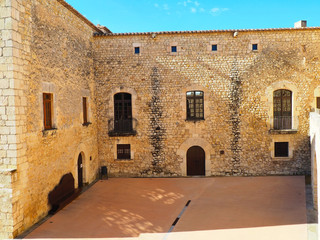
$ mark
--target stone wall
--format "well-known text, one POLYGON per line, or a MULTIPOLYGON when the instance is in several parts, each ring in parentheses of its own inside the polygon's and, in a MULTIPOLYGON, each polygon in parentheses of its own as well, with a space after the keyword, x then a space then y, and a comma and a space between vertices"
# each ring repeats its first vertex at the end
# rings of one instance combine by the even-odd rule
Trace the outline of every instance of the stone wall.
MULTIPOLYGON (((77 161, 80 153, 83 159, 83 179, 86 185, 97 178, 99 166, 97 153, 96 126, 95 114, 96 110, 94 99, 95 89, 92 52, 92 36, 94 32, 99 31, 96 27, 63 1, 39 0, 14 1, 1 1, 1 13, 0 26, 2 36, 1 43, 1 59, 6 62, 0 64, 1 68, 6 68, 1 75, 1 101, 6 103, 0 107, 1 114, 1 155, 1 163, 4 169, 0 179, 6 179, 4 191, 10 194, 3 198, 12 200, 5 203, 11 205, 2 209, 8 209, 10 213, 5 221, 8 225, 4 230, 9 235, 0 235, 10 238, 18 235, 45 216, 50 209, 48 202, 48 194, 57 185, 64 174, 71 172, 75 179, 76 189, 78 185, 77 161), (44 130, 42 93, 53 93, 53 130, 44 130), (89 124, 83 125, 82 97, 87 97, 89 105, 89 124), (14 181, 11 181, 10 172, 14 175, 14 181)), ((7 216, 1 211, 0 222, 7 216)))
POLYGON ((177 176, 186 175, 186 152, 191 146, 198 145, 206 151, 206 176, 297 174, 310 173, 310 150, 308 133, 309 125, 309 113, 315 102, 314 90, 319 84, 319 50, 320 34, 319 29, 289 29, 287 30, 239 31, 235 38, 233 31, 221 31, 205 33, 120 34, 95 37, 94 45, 95 71, 97 86, 99 157, 102 164, 107 165, 111 174, 115 176, 177 176), (126 136, 109 136, 108 127, 113 117, 113 95, 119 92, 127 92, 133 95, 133 117, 137 121, 136 135, 126 136), (293 92, 293 131, 273 131, 273 91, 278 89, 287 89, 293 92), (191 90, 200 90, 204 92, 204 103, 205 121, 186 121, 186 92, 191 90), (274 158, 274 142, 289 142, 289 158, 274 158), (131 144, 131 160, 118 160, 116 156, 116 144, 131 144), (211 44, 217 44, 219 51, 212 52, 211 44), (134 46, 140 46, 140 54, 134 54, 134 46), (258 51, 252 51, 252 44, 258 44, 258 51), (177 53, 170 52, 172 46, 177 46, 177 53))

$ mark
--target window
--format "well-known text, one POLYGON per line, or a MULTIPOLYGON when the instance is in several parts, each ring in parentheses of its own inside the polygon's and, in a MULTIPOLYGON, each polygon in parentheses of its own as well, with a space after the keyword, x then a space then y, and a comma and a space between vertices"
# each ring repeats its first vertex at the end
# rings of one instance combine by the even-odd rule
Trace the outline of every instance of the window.
POLYGON ((275 142, 274 145, 275 143, 274 147, 275 151, 274 156, 277 157, 289 157, 289 143, 287 142, 275 142))
POLYGON ((52 120, 52 116, 53 98, 53 94, 49 93, 43 93, 43 106, 44 124, 44 128, 45 130, 54 128, 53 127, 52 120))
POLYGON ((134 53, 136 54, 140 54, 140 47, 134 47, 134 53))
POLYGON ((83 124, 87 124, 88 122, 88 110, 87 106, 88 108, 87 102, 87 98, 85 97, 84 96, 82 100, 83 106, 83 124))
POLYGON ((204 98, 204 93, 201 91, 190 91, 186 94, 187 114, 187 119, 190 120, 199 120, 204 119, 204 101, 203 96, 204 98))
POLYGON ((258 49, 258 44, 252 44, 252 49, 253 51, 257 51, 258 49))
POLYGON ((130 150, 130 144, 117 144, 117 159, 131 159, 130 150))
POLYGON ((171 46, 171 52, 177 52, 177 46, 171 46))
POLYGON ((274 129, 280 130, 281 129, 291 129, 292 127, 292 93, 290 90, 280 89, 273 92, 273 103, 274 129))
POLYGON ((316 108, 319 109, 320 109, 320 97, 317 97, 316 100, 316 108))
POLYGON ((212 45, 212 51, 217 51, 217 44, 213 44, 215 45, 212 45))
POLYGON ((131 94, 127 93, 119 93, 114 95, 114 131, 117 132, 131 132, 133 131, 132 124, 132 109, 131 94))

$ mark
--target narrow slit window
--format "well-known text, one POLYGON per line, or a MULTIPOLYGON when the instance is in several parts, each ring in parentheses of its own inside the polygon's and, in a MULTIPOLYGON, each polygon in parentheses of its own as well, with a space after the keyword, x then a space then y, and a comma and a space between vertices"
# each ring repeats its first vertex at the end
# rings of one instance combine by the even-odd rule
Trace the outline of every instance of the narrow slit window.
POLYGON ((318 97, 316 98, 317 104, 316 108, 319 109, 320 109, 320 97, 318 97))
POLYGON ((140 54, 140 47, 135 47, 134 50, 135 55, 136 54, 140 54))
POLYGON ((218 49, 217 48, 217 44, 213 44, 212 47, 212 51, 217 51, 218 49))
POLYGON ((82 100, 83 104, 83 124, 89 123, 88 122, 88 107, 87 98, 85 97, 83 97, 83 102, 82 100))
POLYGON ((275 142, 274 148, 275 150, 275 157, 289 157, 289 143, 287 142, 275 142))
POLYGON ((257 51, 258 49, 258 44, 252 44, 252 49, 253 51, 257 51))
POLYGON ((130 148, 130 144, 117 144, 117 159, 131 159, 130 148))
POLYGON ((53 118, 52 112, 53 102, 53 94, 49 93, 43 93, 43 106, 44 124, 44 128, 45 130, 54 128, 53 127, 53 122, 52 118, 53 118))
POLYGON ((175 52, 173 53, 177 52, 177 46, 171 46, 171 52, 175 52))

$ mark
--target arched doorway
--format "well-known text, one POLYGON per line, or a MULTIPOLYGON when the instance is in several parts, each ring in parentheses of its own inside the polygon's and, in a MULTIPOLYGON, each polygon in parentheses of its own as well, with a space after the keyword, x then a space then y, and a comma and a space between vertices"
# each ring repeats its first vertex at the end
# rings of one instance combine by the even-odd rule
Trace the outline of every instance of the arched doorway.
POLYGON ((188 176, 201 175, 205 175, 205 152, 201 147, 197 146, 193 146, 189 148, 187 152, 187 174, 188 176))
POLYGON ((83 167, 82 154, 80 153, 78 157, 78 188, 82 188, 83 186, 83 167))

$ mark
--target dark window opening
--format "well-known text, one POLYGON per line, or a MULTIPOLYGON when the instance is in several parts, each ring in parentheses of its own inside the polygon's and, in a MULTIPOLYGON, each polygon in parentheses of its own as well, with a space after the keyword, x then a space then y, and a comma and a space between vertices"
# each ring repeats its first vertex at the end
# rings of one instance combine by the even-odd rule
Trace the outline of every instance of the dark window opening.
POLYGON ((88 108, 87 103, 87 98, 85 97, 83 97, 83 122, 84 124, 88 123, 88 111, 87 106, 88 108))
POLYGON ((114 95, 114 131, 117 132, 130 132, 133 130, 132 127, 132 111, 131 94, 127 93, 119 93, 114 95))
POLYGON ((258 44, 252 44, 252 50, 254 51, 258 50, 258 44))
POLYGON ((217 51, 217 45, 215 44, 213 45, 212 46, 212 51, 217 51))
POLYGON ((44 123, 44 128, 45 130, 54 128, 53 127, 52 120, 53 115, 52 117, 53 98, 53 94, 49 93, 43 93, 43 105, 44 123))
POLYGON ((177 46, 171 46, 171 52, 177 52, 177 46))
POLYGON ((292 127, 292 92, 289 90, 282 89, 274 91, 273 96, 273 104, 274 124, 274 129, 291 129, 292 127))
POLYGON ((200 120, 204 119, 204 93, 201 91, 191 91, 187 92, 186 100, 187 108, 187 119, 190 120, 200 120))
POLYGON ((287 142, 275 142, 274 149, 275 147, 275 154, 274 152, 275 157, 288 157, 289 155, 289 143, 287 142))
POLYGON ((135 55, 136 54, 140 54, 140 47, 135 47, 134 50, 135 55))
POLYGON ((319 109, 320 109, 320 97, 318 97, 316 98, 317 104, 316 108, 319 109))
POLYGON ((130 144, 117 144, 117 159, 131 159, 130 148, 130 144))

